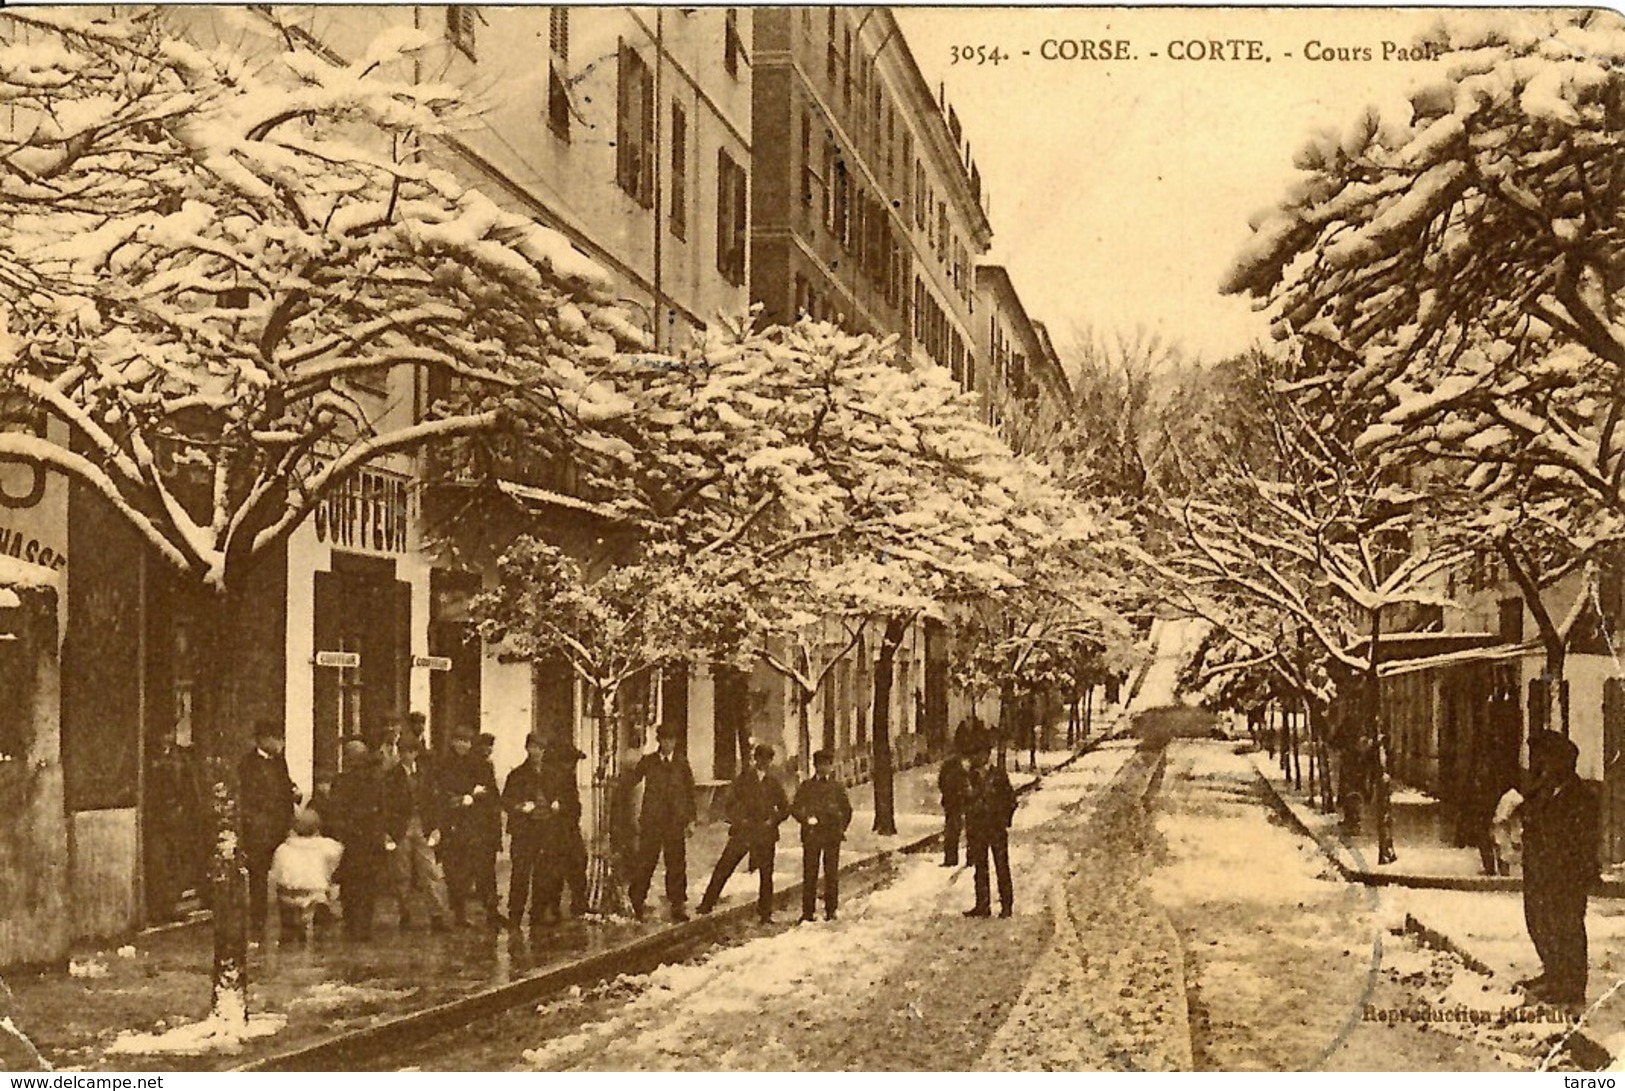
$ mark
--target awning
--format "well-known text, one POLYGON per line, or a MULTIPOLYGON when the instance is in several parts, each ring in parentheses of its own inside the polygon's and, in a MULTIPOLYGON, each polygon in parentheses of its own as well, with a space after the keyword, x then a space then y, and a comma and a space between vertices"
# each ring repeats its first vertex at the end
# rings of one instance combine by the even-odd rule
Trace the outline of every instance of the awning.
POLYGON ((1533 641, 1519 644, 1498 643, 1490 646, 1470 648, 1435 655, 1391 661, 1379 665, 1379 677, 1389 677, 1409 674, 1424 670, 1471 664, 1509 661, 1542 654, 1539 644, 1533 641))

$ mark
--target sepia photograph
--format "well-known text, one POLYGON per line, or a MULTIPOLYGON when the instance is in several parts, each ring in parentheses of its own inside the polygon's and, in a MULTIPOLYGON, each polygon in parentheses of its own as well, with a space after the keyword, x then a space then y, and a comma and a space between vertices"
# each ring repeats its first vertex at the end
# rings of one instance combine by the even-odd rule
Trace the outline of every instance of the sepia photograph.
POLYGON ((1625 17, 1608 9, 1392 7, 73 5, 0 6, 0 1067, 11 1087, 151 1089, 196 1073, 1613 1072, 1625 1064, 1625 17))

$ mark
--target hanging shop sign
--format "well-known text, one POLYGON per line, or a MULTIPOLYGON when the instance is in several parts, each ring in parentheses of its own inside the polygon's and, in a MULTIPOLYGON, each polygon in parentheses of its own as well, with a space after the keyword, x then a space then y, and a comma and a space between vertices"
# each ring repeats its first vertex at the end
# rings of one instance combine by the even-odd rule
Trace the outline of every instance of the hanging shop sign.
POLYGON ((360 653, 337 651, 317 651, 314 658, 315 666, 326 667, 355 669, 360 667, 360 653))
POLYGON ((330 493, 315 509, 313 522, 318 540, 343 548, 402 554, 407 551, 407 532, 410 500, 409 481, 405 478, 375 470, 360 470, 330 493))
POLYGON ((449 657, 430 655, 415 655, 412 659, 412 667, 420 669, 426 669, 432 671, 450 671, 452 667, 452 661, 449 657))

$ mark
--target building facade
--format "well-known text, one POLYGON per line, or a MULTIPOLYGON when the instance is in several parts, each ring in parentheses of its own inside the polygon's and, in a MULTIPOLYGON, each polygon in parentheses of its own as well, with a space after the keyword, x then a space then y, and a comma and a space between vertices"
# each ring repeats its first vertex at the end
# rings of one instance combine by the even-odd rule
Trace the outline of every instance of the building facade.
MULTIPOLYGON (((309 7, 177 10, 176 19, 195 40, 277 50, 292 42, 339 62, 361 55, 381 33, 414 28, 429 42, 395 75, 461 87, 471 107, 468 121, 425 153, 505 207, 558 231, 613 278, 622 304, 659 351, 682 352, 714 326, 762 307, 761 323, 787 322, 806 314, 901 339, 916 366, 944 366, 970 391, 1034 371, 1040 327, 1025 316, 1007 280, 990 296, 979 293, 975 265, 992 240, 979 175, 954 112, 928 88, 890 12, 882 8, 309 7)), ((354 475, 256 569, 243 611, 240 748, 260 718, 284 724, 290 773, 307 796, 339 771, 341 740, 413 711, 425 714, 431 742, 460 725, 494 734, 499 777, 523 759, 525 736, 591 739, 588 696, 566 665, 515 662, 477 640, 468 603, 489 581, 504 538, 524 528, 571 546, 617 532, 612 520, 572 496, 568 468, 519 455, 502 472, 517 514, 478 542, 456 517, 459 505, 418 457, 391 456, 354 475)), ((0 552, 55 573, 61 660, 39 658, 33 693, 60 695, 34 740, 61 757, 28 806, 62 810, 61 824, 29 819, 29 826, 66 844, 60 931, 76 939, 116 935, 194 909, 207 855, 204 779, 193 734, 201 637, 190 592, 91 491, 27 467, 0 466, 0 552)), ((844 653, 809 706, 805 736, 794 689, 764 664, 747 671, 700 666, 654 673, 627 686, 623 748, 645 747, 657 723, 678 727, 698 779, 711 790, 736 774, 749 740, 771 740, 797 768, 820 746, 834 749, 848 779, 868 775, 877 633, 865 633, 851 649, 837 625, 809 637, 824 654, 844 653)), ((949 696, 946 631, 926 623, 897 650, 890 722, 897 761, 907 765, 939 750, 970 704, 949 696)), ((437 392, 405 372, 359 395, 381 428, 421 416, 437 392)), ((0 948, 0 963, 31 960, 25 945, 0 948)))

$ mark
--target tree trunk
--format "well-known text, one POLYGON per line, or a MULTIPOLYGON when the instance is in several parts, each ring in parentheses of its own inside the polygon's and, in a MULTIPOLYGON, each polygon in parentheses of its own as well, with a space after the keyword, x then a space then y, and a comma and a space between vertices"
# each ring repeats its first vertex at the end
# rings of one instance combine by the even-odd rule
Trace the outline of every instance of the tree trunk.
POLYGON ((1021 701, 1022 711, 1022 729, 1025 733, 1029 755, 1029 771, 1037 772, 1038 734, 1040 727, 1039 702, 1035 693, 1030 690, 1023 694, 1021 701))
POLYGON ((1292 769, 1292 777, 1294 789, 1301 792, 1303 788, 1303 783, 1300 734, 1295 716, 1287 707, 1283 706, 1282 714, 1287 730, 1290 742, 1292 769))
POLYGON ((1318 757, 1315 741, 1314 727, 1308 716, 1306 706, 1300 708, 1298 718, 1303 727, 1309 760, 1308 785, 1308 798, 1311 806, 1318 806, 1321 777, 1317 776, 1317 763, 1318 757))
POLYGON ((797 680, 792 679, 792 683, 797 687, 798 760, 804 780, 811 776, 810 705, 814 697, 814 692, 809 690, 797 680))
POLYGON ((1558 634, 1543 634, 1545 657, 1544 681, 1546 688, 1546 698, 1544 708, 1546 722, 1542 726, 1568 737, 1570 733, 1569 697, 1566 682, 1566 643, 1558 634))
POLYGON ((1085 740, 1089 737, 1092 727, 1092 709, 1094 688, 1092 684, 1085 692, 1084 701, 1084 709, 1082 727, 1082 733, 1085 740))
POLYGON ((619 793, 622 789, 616 706, 616 690, 612 687, 595 687, 596 715, 590 757, 594 770, 591 797, 593 832, 589 855, 587 902, 587 914, 602 917, 626 915, 630 908, 619 879, 619 860, 631 831, 617 828, 621 814, 619 793))
POLYGON ((911 618, 899 616, 888 619, 879 649, 875 668, 871 725, 872 775, 875 809, 874 832, 883 835, 896 835, 893 763, 890 736, 890 706, 896 652, 906 636, 911 618))
POLYGON ((1367 680, 1376 763, 1376 796, 1375 803, 1378 836, 1378 865, 1396 862, 1397 856, 1394 844, 1391 801, 1390 760, 1388 733, 1386 729, 1380 684, 1378 654, 1380 635, 1380 609, 1371 611, 1371 634, 1368 652, 1367 680))
POLYGON ((243 741, 238 704, 239 657, 235 649, 239 633, 239 593, 232 589, 198 596, 200 638, 195 675, 201 683, 194 714, 208 788, 213 847, 208 868, 212 912, 213 958, 211 984, 211 1015, 222 1022, 246 1025, 248 974, 248 877, 241 845, 236 770, 243 741))
POLYGON ((996 738, 996 757, 997 767, 1001 769, 1007 768, 1007 740, 1014 721, 1014 687, 1012 682, 1007 679, 1000 682, 999 693, 1000 705, 996 738))

